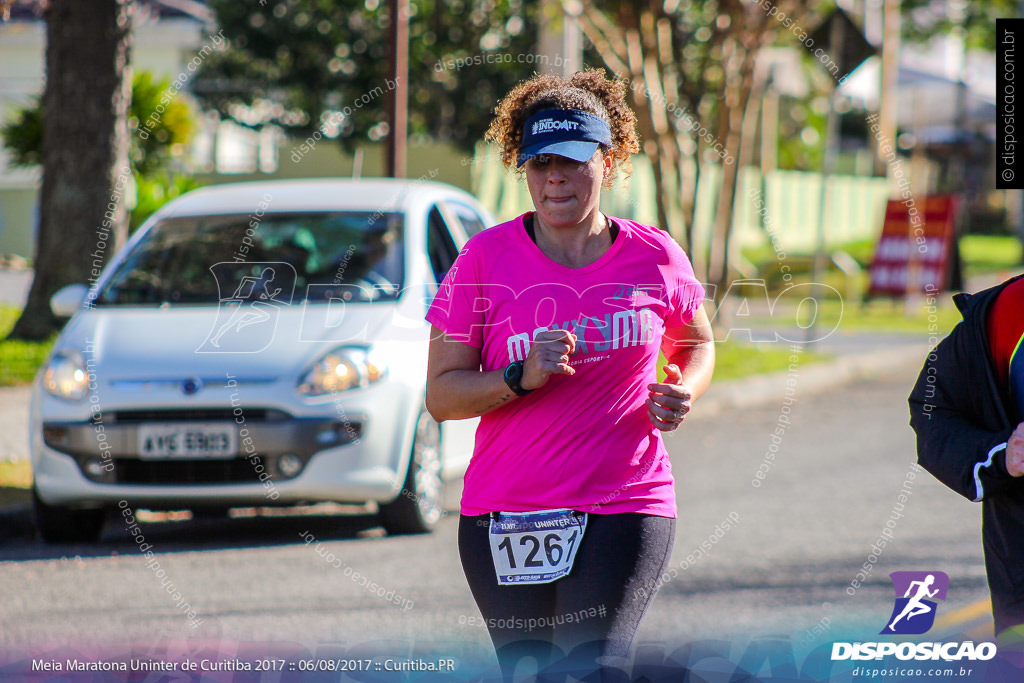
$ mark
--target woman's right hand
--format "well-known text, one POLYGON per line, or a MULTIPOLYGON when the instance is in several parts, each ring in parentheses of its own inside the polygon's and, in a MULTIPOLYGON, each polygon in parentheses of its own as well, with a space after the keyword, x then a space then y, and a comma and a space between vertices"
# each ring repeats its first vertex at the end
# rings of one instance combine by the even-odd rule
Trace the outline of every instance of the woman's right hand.
POLYGON ((576 335, 566 330, 549 330, 539 334, 533 341, 524 364, 523 375, 520 385, 525 389, 532 390, 540 388, 547 382, 549 377, 556 374, 572 375, 576 372, 569 364, 569 356, 575 353, 576 335))

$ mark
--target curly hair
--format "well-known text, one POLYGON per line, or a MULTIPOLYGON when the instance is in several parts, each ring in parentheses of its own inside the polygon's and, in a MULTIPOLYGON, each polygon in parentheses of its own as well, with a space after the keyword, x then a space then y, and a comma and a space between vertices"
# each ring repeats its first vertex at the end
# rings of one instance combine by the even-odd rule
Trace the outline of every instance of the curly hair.
MULTIPOLYGON (((577 72, 568 78, 549 74, 537 75, 516 85, 495 108, 495 116, 484 138, 499 145, 503 165, 521 175, 525 172, 517 165, 521 147, 524 122, 534 114, 545 109, 577 109, 596 115, 610 125, 612 140, 612 167, 605 179, 605 185, 608 189, 620 169, 626 178, 633 172, 630 156, 640 151, 639 139, 636 130, 636 116, 626 103, 626 85, 624 81, 607 79, 604 70, 594 68, 577 72)), ((602 144, 602 152, 607 153, 608 149, 602 144)))

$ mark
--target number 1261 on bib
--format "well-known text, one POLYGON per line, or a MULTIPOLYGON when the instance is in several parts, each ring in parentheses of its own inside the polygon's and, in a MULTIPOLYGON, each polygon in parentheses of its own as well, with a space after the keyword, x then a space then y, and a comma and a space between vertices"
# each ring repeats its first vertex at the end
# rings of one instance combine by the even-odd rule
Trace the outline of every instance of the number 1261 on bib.
POLYGON ((500 513, 491 521, 489 539, 498 585, 550 583, 566 575, 571 571, 576 554, 586 528, 587 514, 565 509, 520 513, 500 513))

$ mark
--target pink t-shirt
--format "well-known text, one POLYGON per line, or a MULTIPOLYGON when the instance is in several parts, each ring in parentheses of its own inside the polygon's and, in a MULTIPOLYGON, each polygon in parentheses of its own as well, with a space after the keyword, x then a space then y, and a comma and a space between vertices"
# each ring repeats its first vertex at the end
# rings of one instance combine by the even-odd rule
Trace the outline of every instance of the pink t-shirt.
POLYGON ((425 319, 455 339, 480 349, 483 371, 503 369, 514 360, 525 360, 533 337, 548 329, 571 329, 578 338, 575 354, 569 360, 576 374, 551 376, 544 386, 480 417, 474 452, 466 474, 461 510, 464 515, 566 508, 602 514, 637 512, 667 517, 677 516, 671 466, 659 431, 650 424, 645 403, 650 383, 656 382, 657 360, 664 330, 689 323, 705 296, 684 251, 662 230, 615 217, 620 233, 600 260, 577 270, 553 262, 530 240, 520 217, 476 234, 467 244, 446 277, 425 319))

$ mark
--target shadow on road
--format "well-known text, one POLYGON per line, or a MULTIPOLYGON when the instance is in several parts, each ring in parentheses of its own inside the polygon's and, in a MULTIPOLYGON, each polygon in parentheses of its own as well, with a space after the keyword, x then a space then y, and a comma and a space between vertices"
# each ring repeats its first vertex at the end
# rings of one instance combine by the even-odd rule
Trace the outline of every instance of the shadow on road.
MULTIPOLYGON (((143 512, 139 517, 161 519, 139 523, 140 535, 160 553, 279 546, 303 542, 299 533, 310 532, 320 541, 359 540, 386 537, 378 515, 361 506, 326 503, 304 508, 243 509, 240 516, 200 514, 190 519, 174 520, 175 515, 143 512)), ((100 543, 45 544, 38 537, 30 505, 0 508, 0 562, 106 557, 139 552, 136 537, 116 509, 110 512, 100 543)), ((462 479, 447 481, 445 489, 445 517, 440 524, 457 522, 462 491, 462 479)))
MULTIPOLYGON (((859 555, 846 555, 822 561, 808 562, 804 560, 792 562, 773 561, 770 568, 752 572, 750 567, 732 568, 697 577, 686 576, 682 572, 673 578, 671 572, 663 576, 674 580, 663 581, 658 593, 663 598, 673 596, 684 600, 696 597, 705 598, 716 595, 748 595, 753 602, 782 606, 803 605, 812 606, 842 601, 859 593, 885 597, 893 595, 893 585, 888 573, 907 565, 878 567, 863 580, 859 581, 852 595, 847 590, 865 559, 859 555)), ((947 552, 917 552, 910 561, 914 567, 950 567, 951 559, 947 552)), ((957 576, 957 589, 987 591, 987 580, 982 573, 968 576, 961 574, 957 576)), ((930 540, 937 546, 942 539, 921 539, 921 546, 927 547, 930 540)))
POLYGON ((89 544, 46 544, 37 538, 31 513, 28 509, 5 517, 0 523, 0 562, 106 557, 139 552, 137 539, 140 535, 151 545, 154 552, 165 553, 275 546, 301 543, 300 533, 309 532, 322 541, 365 539, 386 536, 377 514, 356 514, 322 513, 235 517, 219 516, 204 516, 178 521, 145 522, 138 524, 139 535, 133 536, 121 516, 111 512, 100 542, 89 544))

